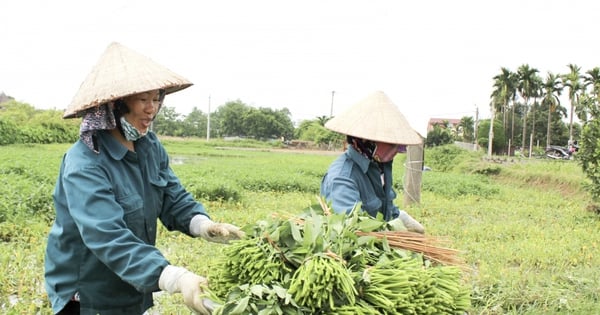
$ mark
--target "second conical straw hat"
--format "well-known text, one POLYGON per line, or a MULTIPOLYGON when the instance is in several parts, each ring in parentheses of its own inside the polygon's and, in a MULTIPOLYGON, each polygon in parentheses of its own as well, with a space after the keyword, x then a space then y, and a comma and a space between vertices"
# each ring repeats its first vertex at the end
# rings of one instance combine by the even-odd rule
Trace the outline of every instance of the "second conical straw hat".
POLYGON ((81 85, 75 96, 63 115, 64 118, 70 118, 77 117, 82 111, 125 96, 157 89, 165 89, 167 94, 181 90, 192 85, 190 81, 148 58, 114 41, 107 48, 96 64, 81 85))
POLYGON ((370 140, 396 144, 411 145, 421 144, 423 140, 421 136, 412 128, 404 116, 388 97, 385 93, 378 90, 354 105, 341 114, 334 117, 325 124, 325 128, 347 135, 370 140))

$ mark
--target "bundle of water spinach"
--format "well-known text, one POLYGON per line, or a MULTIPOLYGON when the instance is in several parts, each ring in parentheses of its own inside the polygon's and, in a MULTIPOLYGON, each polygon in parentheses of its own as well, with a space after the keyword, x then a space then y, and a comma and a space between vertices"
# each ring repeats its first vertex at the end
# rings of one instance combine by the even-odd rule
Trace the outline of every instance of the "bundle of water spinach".
POLYGON ((443 264, 429 260, 421 253, 392 246, 385 239, 367 233, 389 231, 392 227, 381 218, 373 218, 356 209, 350 214, 336 214, 320 207, 312 207, 305 210, 299 215, 284 217, 280 215, 244 227, 246 238, 233 242, 224 248, 220 261, 210 270, 208 297, 220 304, 212 313, 217 315, 226 314, 360 314, 464 314, 470 307, 470 288, 464 281, 463 270, 460 266, 443 264))

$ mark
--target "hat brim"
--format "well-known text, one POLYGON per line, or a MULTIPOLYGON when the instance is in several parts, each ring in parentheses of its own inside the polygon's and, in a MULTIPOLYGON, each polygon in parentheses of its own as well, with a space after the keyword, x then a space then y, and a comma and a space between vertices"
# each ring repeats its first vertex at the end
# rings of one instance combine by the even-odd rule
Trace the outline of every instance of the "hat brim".
POLYGON ((423 143, 423 139, 410 125, 406 119, 399 110, 383 92, 377 91, 351 107, 343 113, 330 119, 325 125, 326 128, 343 134, 365 139, 395 144, 408 145, 415 145, 423 143))
POLYGON ((148 58, 117 43, 111 43, 81 85, 72 101, 63 114, 63 118, 74 118, 86 110, 123 97, 152 90, 165 89, 167 95, 184 89, 192 85, 190 81, 148 58))

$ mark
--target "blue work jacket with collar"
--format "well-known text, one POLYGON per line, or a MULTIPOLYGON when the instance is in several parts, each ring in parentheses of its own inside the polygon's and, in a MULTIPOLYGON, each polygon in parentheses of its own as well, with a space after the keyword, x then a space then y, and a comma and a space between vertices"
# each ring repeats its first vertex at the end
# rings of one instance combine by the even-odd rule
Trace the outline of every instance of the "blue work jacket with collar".
POLYGON ((396 193, 393 189, 392 172, 392 166, 393 162, 383 163, 379 164, 366 158, 350 145, 344 154, 340 155, 329 167, 321 182, 320 191, 321 195, 331 204, 332 209, 337 213, 347 213, 351 211, 357 203, 361 203, 362 210, 367 212, 371 216, 376 217, 378 213, 382 214, 384 219, 388 221, 398 217, 399 215, 399 209, 395 206, 393 202, 396 197, 396 193), (382 184, 382 174, 383 179, 386 184, 382 184))
POLYGON ((152 292, 159 290, 158 283, 161 272, 168 262, 155 245, 158 219, 170 230, 177 230, 189 235, 189 225, 192 217, 198 214, 206 214, 205 208, 187 192, 169 166, 169 158, 164 148, 152 131, 135 142, 135 152, 130 151, 106 131, 99 131, 96 136, 99 154, 92 151, 80 140, 73 145, 64 156, 53 196, 56 213, 55 221, 49 233, 45 258, 45 285, 54 313, 60 311, 75 294, 79 294, 81 314, 141 314, 153 305, 152 292))

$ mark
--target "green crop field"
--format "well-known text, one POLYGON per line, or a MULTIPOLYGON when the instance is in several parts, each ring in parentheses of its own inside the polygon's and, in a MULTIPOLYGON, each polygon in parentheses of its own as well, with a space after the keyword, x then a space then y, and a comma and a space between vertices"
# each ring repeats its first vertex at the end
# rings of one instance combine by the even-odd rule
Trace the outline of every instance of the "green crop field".
MULTIPOLYGON (((428 234, 450 239, 453 248, 461 250, 469 266, 464 279, 472 287, 471 314, 600 314, 600 216, 582 185, 587 181, 576 161, 552 161, 540 159, 497 159, 489 162, 481 155, 461 151, 451 146, 426 150, 425 164, 433 169, 423 173, 421 203, 408 206, 406 210, 425 225, 428 234)), ((168 139, 164 141, 172 160, 172 167, 183 183, 207 208, 213 219, 240 225, 251 224, 275 214, 296 214, 308 206, 316 203, 321 177, 337 155, 316 152, 282 151, 267 145, 230 143, 214 141, 168 139)), ((43 283, 43 259, 46 236, 54 216, 51 195, 61 159, 69 145, 13 145, 0 147, 0 314, 51 314, 43 283)), ((199 239, 191 239, 181 234, 160 229, 157 245, 173 264, 185 266, 199 274, 206 274, 225 245, 211 244, 199 239)), ((159 294, 151 314, 190 314, 175 295, 159 294)), ((405 156, 399 155, 394 162, 396 187, 399 194, 398 203, 402 209, 405 156)))

